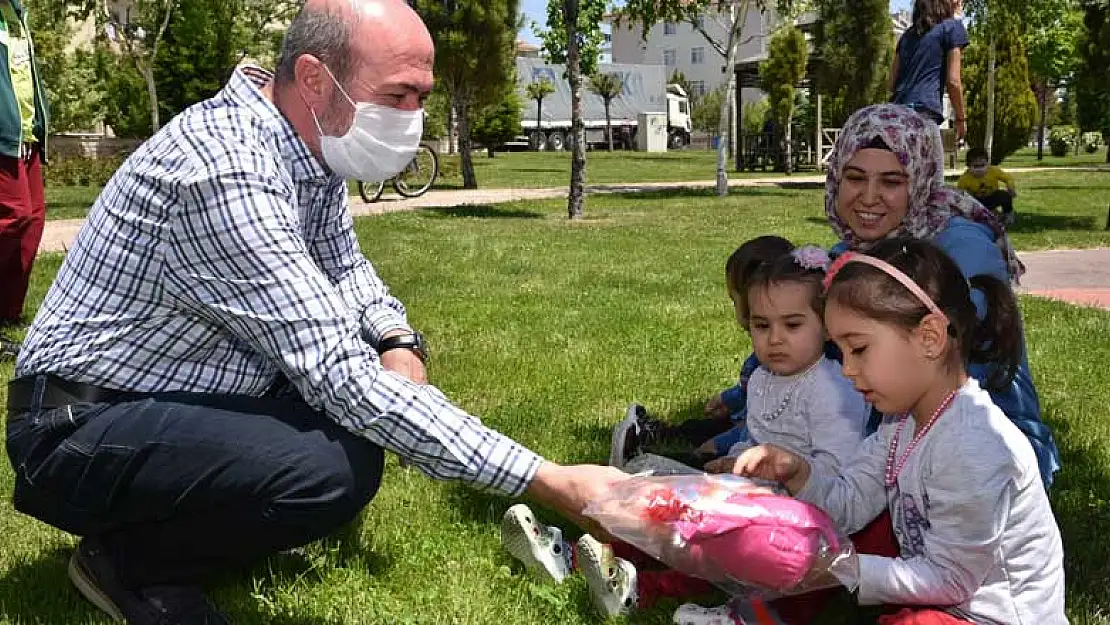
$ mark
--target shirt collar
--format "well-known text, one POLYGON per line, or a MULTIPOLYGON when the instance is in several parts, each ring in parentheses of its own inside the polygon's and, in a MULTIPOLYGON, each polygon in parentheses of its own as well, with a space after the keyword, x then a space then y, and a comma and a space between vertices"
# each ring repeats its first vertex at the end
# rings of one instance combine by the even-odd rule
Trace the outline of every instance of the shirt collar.
POLYGON ((294 182, 327 183, 334 177, 327 172, 311 152, 290 123, 271 100, 262 93, 261 89, 274 78, 272 73, 256 66, 244 66, 236 69, 224 89, 225 96, 230 100, 244 107, 263 120, 265 124, 275 130, 282 158, 289 164, 294 182))

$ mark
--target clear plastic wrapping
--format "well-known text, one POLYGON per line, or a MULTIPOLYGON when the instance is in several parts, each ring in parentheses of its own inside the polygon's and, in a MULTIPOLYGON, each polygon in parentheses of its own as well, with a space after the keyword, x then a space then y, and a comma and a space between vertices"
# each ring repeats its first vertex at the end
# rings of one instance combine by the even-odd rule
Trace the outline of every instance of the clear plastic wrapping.
POLYGON ((615 537, 632 545, 673 568, 708 581, 737 596, 757 595, 767 598, 801 593, 841 585, 854 589, 858 582, 858 560, 852 543, 822 510, 808 503, 777 494, 746 479, 730 475, 700 475, 640 476, 616 484, 605 496, 589 503, 584 512, 615 537))

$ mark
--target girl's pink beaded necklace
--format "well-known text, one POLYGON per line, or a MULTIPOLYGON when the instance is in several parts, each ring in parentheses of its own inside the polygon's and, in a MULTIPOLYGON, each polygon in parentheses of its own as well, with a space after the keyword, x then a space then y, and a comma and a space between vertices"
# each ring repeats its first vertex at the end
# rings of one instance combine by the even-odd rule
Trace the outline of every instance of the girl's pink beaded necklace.
POLYGON ((889 448, 885 474, 885 484, 888 488, 895 486, 897 478, 908 458, 919 443, 930 430, 938 419, 950 406, 958 392, 958 389, 952 391, 939 405, 929 419, 915 434, 901 458, 895 466, 898 445, 904 428, 907 422, 912 421, 912 415, 907 414, 899 426, 889 448))

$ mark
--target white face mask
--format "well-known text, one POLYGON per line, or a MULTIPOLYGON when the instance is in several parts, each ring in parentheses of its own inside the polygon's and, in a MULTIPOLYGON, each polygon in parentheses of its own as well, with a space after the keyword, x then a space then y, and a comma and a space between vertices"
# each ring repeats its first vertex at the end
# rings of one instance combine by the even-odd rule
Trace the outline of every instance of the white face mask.
POLYGON ((312 113, 319 132, 322 154, 327 166, 335 173, 345 177, 367 182, 376 182, 388 179, 403 170, 416 154, 423 132, 423 109, 407 111, 365 102, 355 103, 325 65, 325 69, 335 84, 355 109, 354 119, 348 131, 341 137, 325 135, 314 110, 312 113))

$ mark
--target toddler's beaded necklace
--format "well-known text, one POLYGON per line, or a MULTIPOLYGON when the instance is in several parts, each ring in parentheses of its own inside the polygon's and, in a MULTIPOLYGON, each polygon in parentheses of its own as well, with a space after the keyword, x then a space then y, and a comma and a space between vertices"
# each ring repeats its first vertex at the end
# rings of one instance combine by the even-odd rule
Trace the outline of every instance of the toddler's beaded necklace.
POLYGON ((908 458, 919 443, 930 430, 939 418, 950 406, 958 392, 958 389, 948 394, 932 414, 930 418, 915 434, 904 453, 896 464, 897 449, 902 433, 907 422, 912 421, 912 415, 907 414, 900 424, 890 444, 885 473, 885 485, 889 488, 894 486, 901 471, 908 458))
POLYGON ((808 376, 822 361, 824 357, 819 357, 815 362, 797 376, 794 382, 785 395, 775 410, 766 416, 767 421, 775 421, 786 409, 792 400, 795 393, 808 376))

